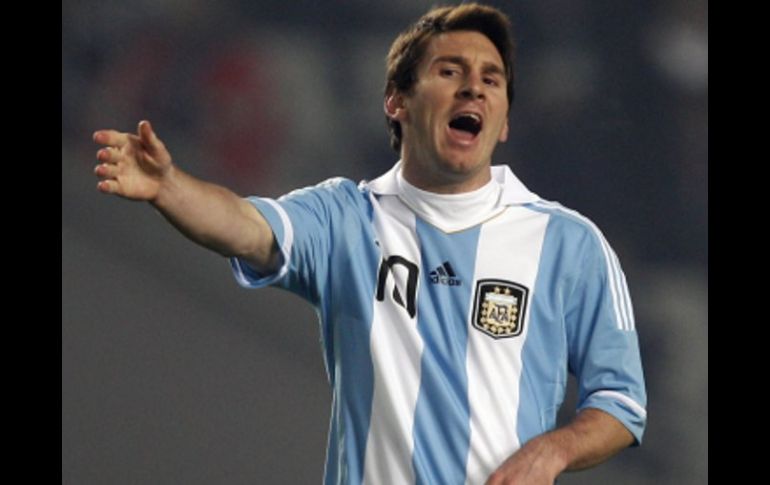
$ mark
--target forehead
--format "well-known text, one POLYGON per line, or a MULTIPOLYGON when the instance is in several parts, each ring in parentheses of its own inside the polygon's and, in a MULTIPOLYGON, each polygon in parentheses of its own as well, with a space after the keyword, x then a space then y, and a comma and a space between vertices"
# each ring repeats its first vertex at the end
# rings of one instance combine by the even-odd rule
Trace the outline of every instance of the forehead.
POLYGON ((497 64, 502 70, 503 64, 501 55, 490 39, 485 35, 476 31, 452 31, 439 34, 431 38, 426 48, 421 64, 428 67, 434 59, 447 56, 457 56, 465 58, 472 62, 497 64))

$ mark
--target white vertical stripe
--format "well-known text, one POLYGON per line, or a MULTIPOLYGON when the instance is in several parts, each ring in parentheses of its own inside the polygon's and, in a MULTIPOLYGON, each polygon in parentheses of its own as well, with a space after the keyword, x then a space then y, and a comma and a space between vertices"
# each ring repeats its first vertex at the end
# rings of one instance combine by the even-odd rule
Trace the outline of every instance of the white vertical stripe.
POLYGON ((616 257, 609 244, 604 237, 602 232, 592 221, 576 211, 566 208, 557 203, 548 201, 541 201, 534 205, 550 209, 554 209, 559 210, 575 217, 589 226, 595 233, 599 239, 606 262, 613 307, 616 318, 617 328, 624 330, 629 330, 633 329, 633 316, 629 312, 631 307, 625 280, 616 257))
MULTIPOLYGON (((612 298, 613 306, 616 319, 616 323, 619 329, 625 328, 625 321, 620 311, 620 305, 616 274, 614 270, 614 262, 612 258, 607 244, 599 228, 591 223, 587 219, 583 218, 593 228, 599 239, 604 256, 607 269, 610 291, 612 298)), ((580 214, 574 213, 575 216, 580 214)))
POLYGON ((630 324, 630 320, 628 311, 628 307, 626 303, 626 293, 623 287, 623 275, 619 265, 619 261, 617 256, 611 248, 609 248, 610 257, 613 264, 612 270, 619 297, 619 305, 622 318, 622 325, 619 327, 624 330, 629 330, 630 324))
POLYGON ((615 283, 617 287, 617 292, 619 296, 619 304, 622 317, 622 325, 619 327, 624 330, 629 330, 630 322, 627 303, 627 294, 623 287, 623 283, 624 281, 622 272, 619 265, 619 261, 616 254, 609 246, 609 242, 603 241, 607 246, 613 264, 611 268, 615 283))
POLYGON ((635 331, 635 323, 632 305, 625 275, 621 268, 621 266, 616 254, 613 252, 614 257, 619 276, 618 280, 621 290, 622 301, 623 307, 627 316, 625 323, 624 329, 628 331, 635 331))
POLYGON ((521 445, 517 435, 520 380, 522 368, 521 353, 528 332, 534 286, 538 270, 542 244, 549 217, 545 214, 518 207, 509 207, 502 215, 486 223, 480 231, 474 279, 474 287, 477 280, 490 278, 508 280, 526 286, 530 290, 522 335, 513 338, 495 339, 474 328, 471 322, 474 304, 470 304, 467 366, 468 374, 468 391, 471 418, 469 450, 466 483, 471 484, 484 483, 490 474, 521 445))
MULTIPOLYGON (((407 484, 416 482, 412 464, 413 442, 412 438, 415 409, 420 385, 421 357, 424 344, 417 330, 417 316, 411 319, 405 308, 395 303, 392 296, 395 285, 406 305, 406 271, 396 265, 392 274, 388 277, 382 302, 374 301, 370 346, 374 371, 374 386, 370 425, 366 448, 363 480, 364 484, 399 483, 407 484)), ((378 203, 372 196, 374 207, 374 227, 384 258, 398 254, 421 267, 420 252, 417 242, 414 216, 395 196, 383 196, 378 203)))
POLYGON ((624 274, 621 270, 622 282, 622 286, 625 292, 625 300, 627 305, 630 318, 629 324, 629 328, 626 330, 635 331, 635 317, 634 315, 632 301, 630 297, 626 279, 624 274))

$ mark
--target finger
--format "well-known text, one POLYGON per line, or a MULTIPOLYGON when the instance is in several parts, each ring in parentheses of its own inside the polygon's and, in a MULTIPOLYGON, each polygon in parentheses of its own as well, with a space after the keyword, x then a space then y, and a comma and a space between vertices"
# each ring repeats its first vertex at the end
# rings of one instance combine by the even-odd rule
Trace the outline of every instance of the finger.
POLYGON ((112 147, 105 147, 97 151, 97 160, 106 163, 110 163, 114 164, 118 163, 119 159, 121 155, 117 150, 112 147))
POLYGON ((101 180, 97 185, 97 189, 101 192, 106 193, 118 193, 118 182, 113 179, 101 180))
POLYGON ((116 178, 119 173, 119 169, 116 165, 108 164, 98 164, 94 169, 94 173, 98 176, 104 178, 116 178))
POLYGON ((138 123, 138 133, 142 144, 151 155, 157 155, 159 151, 163 147, 162 143, 156 135, 149 121, 143 120, 138 123))
POLYGON ((119 132, 115 130, 99 130, 94 133, 93 138, 94 141, 99 144, 118 147, 122 147, 129 143, 129 135, 126 133, 119 132))

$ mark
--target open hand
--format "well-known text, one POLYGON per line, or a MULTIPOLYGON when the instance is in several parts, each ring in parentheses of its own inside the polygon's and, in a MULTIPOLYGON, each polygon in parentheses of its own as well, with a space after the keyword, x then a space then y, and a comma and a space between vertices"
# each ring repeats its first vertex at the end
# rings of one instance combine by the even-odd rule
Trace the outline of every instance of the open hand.
POLYGON ((138 124, 137 135, 110 130, 100 130, 95 132, 93 138, 96 143, 107 146, 98 150, 97 159, 102 163, 96 166, 94 172, 100 179, 97 185, 98 190, 105 193, 115 194, 129 199, 153 201, 161 190, 166 176, 172 167, 171 158, 162 141, 157 137, 148 121, 142 121, 138 124))

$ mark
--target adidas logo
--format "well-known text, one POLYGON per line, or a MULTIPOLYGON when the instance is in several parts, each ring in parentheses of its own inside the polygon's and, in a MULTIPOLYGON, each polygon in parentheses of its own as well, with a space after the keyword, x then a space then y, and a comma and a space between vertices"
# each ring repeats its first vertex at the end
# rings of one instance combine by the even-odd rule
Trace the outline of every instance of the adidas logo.
POLYGON ((461 286, 461 281, 457 277, 451 265, 448 261, 446 261, 428 274, 432 284, 442 284, 452 286, 461 286))

